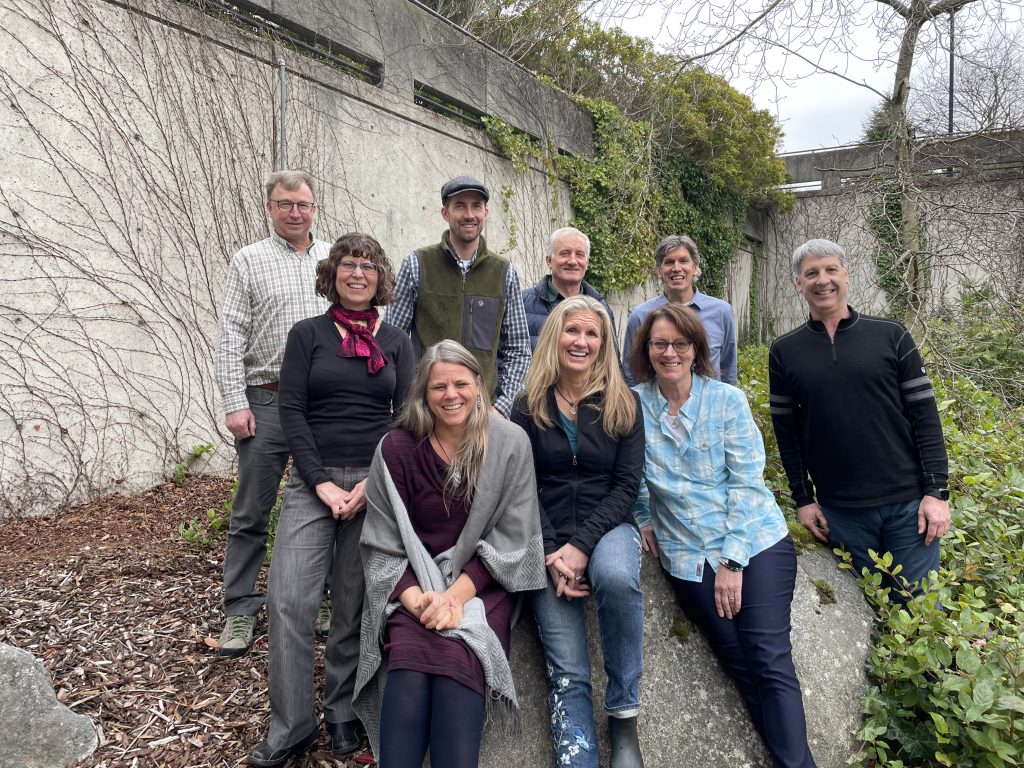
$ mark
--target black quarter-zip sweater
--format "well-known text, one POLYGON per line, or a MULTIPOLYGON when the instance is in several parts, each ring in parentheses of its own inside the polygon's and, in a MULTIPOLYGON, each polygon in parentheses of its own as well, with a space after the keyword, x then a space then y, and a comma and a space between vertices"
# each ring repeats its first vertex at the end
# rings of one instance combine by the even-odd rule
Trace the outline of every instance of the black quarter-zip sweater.
POLYGON ((814 502, 843 507, 864 507, 903 502, 922 497, 925 492, 947 487, 948 463, 934 392, 913 338, 900 322, 861 314, 850 308, 850 316, 841 321, 832 339, 821 322, 809 319, 805 324, 778 338, 770 349, 769 364, 771 417, 781 456, 796 506, 814 502))

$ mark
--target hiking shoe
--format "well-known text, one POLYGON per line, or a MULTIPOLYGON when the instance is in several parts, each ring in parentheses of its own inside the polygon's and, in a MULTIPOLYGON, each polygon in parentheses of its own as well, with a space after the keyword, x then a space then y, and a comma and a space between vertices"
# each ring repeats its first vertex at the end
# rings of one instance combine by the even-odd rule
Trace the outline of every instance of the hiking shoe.
POLYGON ((229 657, 240 657, 248 651, 253 642, 255 616, 238 615, 226 616, 225 626, 219 638, 219 655, 229 657))
POLYGON ((330 596, 325 593, 319 606, 315 626, 315 632, 318 637, 326 637, 329 633, 331 622, 332 608, 330 596))

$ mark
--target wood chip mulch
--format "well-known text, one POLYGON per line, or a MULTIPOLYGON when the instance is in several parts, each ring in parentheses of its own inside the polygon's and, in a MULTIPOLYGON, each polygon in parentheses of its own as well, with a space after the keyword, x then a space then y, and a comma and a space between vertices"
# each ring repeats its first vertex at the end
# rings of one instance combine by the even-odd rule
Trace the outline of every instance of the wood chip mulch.
MULTIPOLYGON (((244 765, 247 751, 265 737, 270 712, 266 686, 267 645, 265 620, 261 614, 253 650, 239 659, 220 658, 205 640, 221 631, 223 535, 215 548, 205 552, 176 538, 178 525, 221 505, 230 495, 231 479, 193 476, 179 486, 169 483, 131 497, 110 497, 62 511, 50 517, 0 521, 0 641, 27 651, 43 661, 53 677, 58 699, 77 713, 89 716, 96 726, 101 746, 74 768, 130 768, 146 766, 201 768, 244 765)), ((287 764, 292 768, 354 768, 361 763, 332 759, 329 738, 324 734, 314 751, 287 764)), ((322 653, 318 653, 317 679, 322 682, 322 653)))

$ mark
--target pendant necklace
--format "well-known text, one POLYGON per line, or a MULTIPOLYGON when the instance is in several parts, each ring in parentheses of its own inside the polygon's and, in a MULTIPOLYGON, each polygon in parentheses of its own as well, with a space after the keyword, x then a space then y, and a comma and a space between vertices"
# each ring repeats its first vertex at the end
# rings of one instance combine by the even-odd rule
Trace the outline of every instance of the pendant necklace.
POLYGON ((571 415, 575 416, 577 413, 577 407, 576 402, 569 400, 560 390, 557 385, 554 385, 554 388, 557 394, 562 397, 562 398, 569 407, 571 415))
POLYGON ((451 476, 453 484, 457 486, 461 483, 461 472, 456 468, 454 468, 454 462, 446 450, 441 440, 437 437, 436 432, 432 432, 432 436, 437 446, 441 452, 448 465, 448 470, 451 476))

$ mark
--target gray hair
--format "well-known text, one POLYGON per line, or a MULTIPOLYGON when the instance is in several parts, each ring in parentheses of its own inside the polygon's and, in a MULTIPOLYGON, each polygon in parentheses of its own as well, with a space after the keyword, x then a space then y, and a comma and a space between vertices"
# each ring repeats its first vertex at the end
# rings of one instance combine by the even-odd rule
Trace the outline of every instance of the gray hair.
POLYGON ((589 237, 581 231, 572 227, 564 227, 554 231, 550 236, 548 244, 548 254, 552 256, 555 254, 555 248, 558 240, 568 236, 579 237, 584 241, 586 254, 589 259, 591 249, 591 245, 589 237))
POLYGON ((847 269, 846 256, 844 249, 836 243, 826 239, 810 239, 799 246, 794 250, 792 258, 792 272, 794 277, 799 277, 804 259, 809 255, 819 259, 834 256, 838 257, 842 268, 847 269))
POLYGON ((656 265, 660 266, 668 254, 680 248, 685 248, 689 253, 694 265, 699 267, 700 263, 700 257, 696 243, 690 237, 683 235, 669 235, 662 240, 658 245, 655 253, 656 265))
POLYGON ((308 187, 315 198, 315 184, 311 175, 305 171, 293 170, 281 170, 273 173, 267 178, 266 185, 267 200, 270 200, 275 187, 280 186, 284 189, 290 191, 294 191, 304 184, 308 187))

